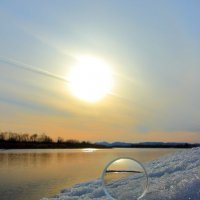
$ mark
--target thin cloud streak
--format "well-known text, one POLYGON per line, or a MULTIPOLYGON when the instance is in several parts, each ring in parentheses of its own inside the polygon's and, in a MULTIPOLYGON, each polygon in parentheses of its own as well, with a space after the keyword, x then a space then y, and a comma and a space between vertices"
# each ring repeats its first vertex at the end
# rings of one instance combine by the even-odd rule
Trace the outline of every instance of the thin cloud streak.
POLYGON ((52 78, 62 81, 69 83, 70 81, 68 80, 64 77, 57 75, 54 74, 45 70, 43 70, 39 68, 33 66, 22 62, 17 60, 4 57, 0 57, 0 62, 8 64, 9 66, 16 67, 22 69, 38 74, 46 76, 52 78))

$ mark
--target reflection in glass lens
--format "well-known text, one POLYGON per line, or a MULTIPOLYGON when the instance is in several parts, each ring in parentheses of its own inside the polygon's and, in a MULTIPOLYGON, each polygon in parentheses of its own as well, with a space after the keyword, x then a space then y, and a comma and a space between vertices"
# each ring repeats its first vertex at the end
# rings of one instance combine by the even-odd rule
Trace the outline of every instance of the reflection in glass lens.
POLYGON ((106 167, 103 172, 102 177, 103 188, 107 196, 110 200, 128 200, 139 199, 144 196, 147 190, 148 184, 148 179, 147 174, 144 167, 143 168, 142 164, 135 160, 131 158, 118 158, 109 163, 106 167))

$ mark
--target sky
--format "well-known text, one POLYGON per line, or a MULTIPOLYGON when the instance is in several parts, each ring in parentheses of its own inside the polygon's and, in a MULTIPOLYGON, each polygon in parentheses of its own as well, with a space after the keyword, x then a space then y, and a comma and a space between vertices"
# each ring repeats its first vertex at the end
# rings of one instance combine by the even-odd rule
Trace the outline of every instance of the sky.
POLYGON ((15 131, 21 133, 45 133, 55 139, 59 136, 65 139, 73 139, 95 141, 121 141, 130 142, 151 141, 200 142, 200 95, 199 91, 200 85, 200 11, 200 2, 196 0, 189 1, 183 0, 171 0, 167 1, 151 0, 138 1, 134 0, 103 0, 99 1, 85 0, 32 0, 28 1, 22 0, 2 0, 0 6, 0 131, 15 131), (112 71, 113 86, 110 92, 102 99, 93 103, 82 100, 71 93, 68 81, 63 81, 69 74, 81 56, 88 56, 97 58, 106 62, 112 71))

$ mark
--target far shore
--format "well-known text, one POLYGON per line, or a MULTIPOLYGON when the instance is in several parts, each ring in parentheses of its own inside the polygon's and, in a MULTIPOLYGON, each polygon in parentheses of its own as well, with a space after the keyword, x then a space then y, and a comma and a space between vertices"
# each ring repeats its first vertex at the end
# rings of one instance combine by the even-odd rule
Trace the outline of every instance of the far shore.
POLYGON ((36 134, 38 133, 32 134, 25 133, 7 132, 0 132, 0 149, 76 149, 91 148, 100 149, 123 148, 187 148, 200 147, 200 143, 175 142, 140 142, 136 143, 118 142, 120 141, 110 143, 105 141, 93 143, 89 141, 81 141, 74 139, 68 139, 66 140, 60 137, 57 138, 57 140, 54 140, 50 137, 44 133, 42 134, 36 134))
POLYGON ((102 145, 98 145, 85 143, 72 144, 58 143, 52 143, 34 142, 0 142, 0 149, 8 150, 9 149, 77 149, 90 148, 103 149, 101 148, 107 149, 112 147, 107 147, 102 145))
POLYGON ((1 150, 18 149, 79 149, 88 148, 103 149, 122 148, 191 148, 200 146, 200 144, 182 143, 135 143, 126 145, 126 143, 123 144, 125 145, 112 145, 108 146, 99 144, 82 142, 83 143, 75 143, 71 144, 67 143, 60 143, 52 142, 48 143, 42 142, 15 142, 3 141, 5 142, 0 142, 0 148, 1 150))

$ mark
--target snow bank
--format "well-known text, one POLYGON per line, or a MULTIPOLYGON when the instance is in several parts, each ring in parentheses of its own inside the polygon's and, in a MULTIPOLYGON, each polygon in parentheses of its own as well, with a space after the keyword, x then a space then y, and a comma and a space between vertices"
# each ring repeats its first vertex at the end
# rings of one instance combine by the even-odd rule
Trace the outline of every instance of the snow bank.
MULTIPOLYGON (((149 177, 149 189, 146 195, 141 199, 143 200, 199 200, 200 198, 200 148, 195 148, 193 149, 178 151, 176 153, 168 155, 159 159, 146 164, 145 167, 148 173, 149 177)), ((100 180, 96 180, 91 182, 86 183, 78 184, 71 188, 62 190, 61 193, 52 198, 44 198, 41 200, 87 200, 91 199, 96 200, 103 200, 107 199, 103 191, 100 180)), ((126 194, 126 186, 123 189, 123 194, 126 194)), ((122 197, 125 200, 131 198, 122 197)))

